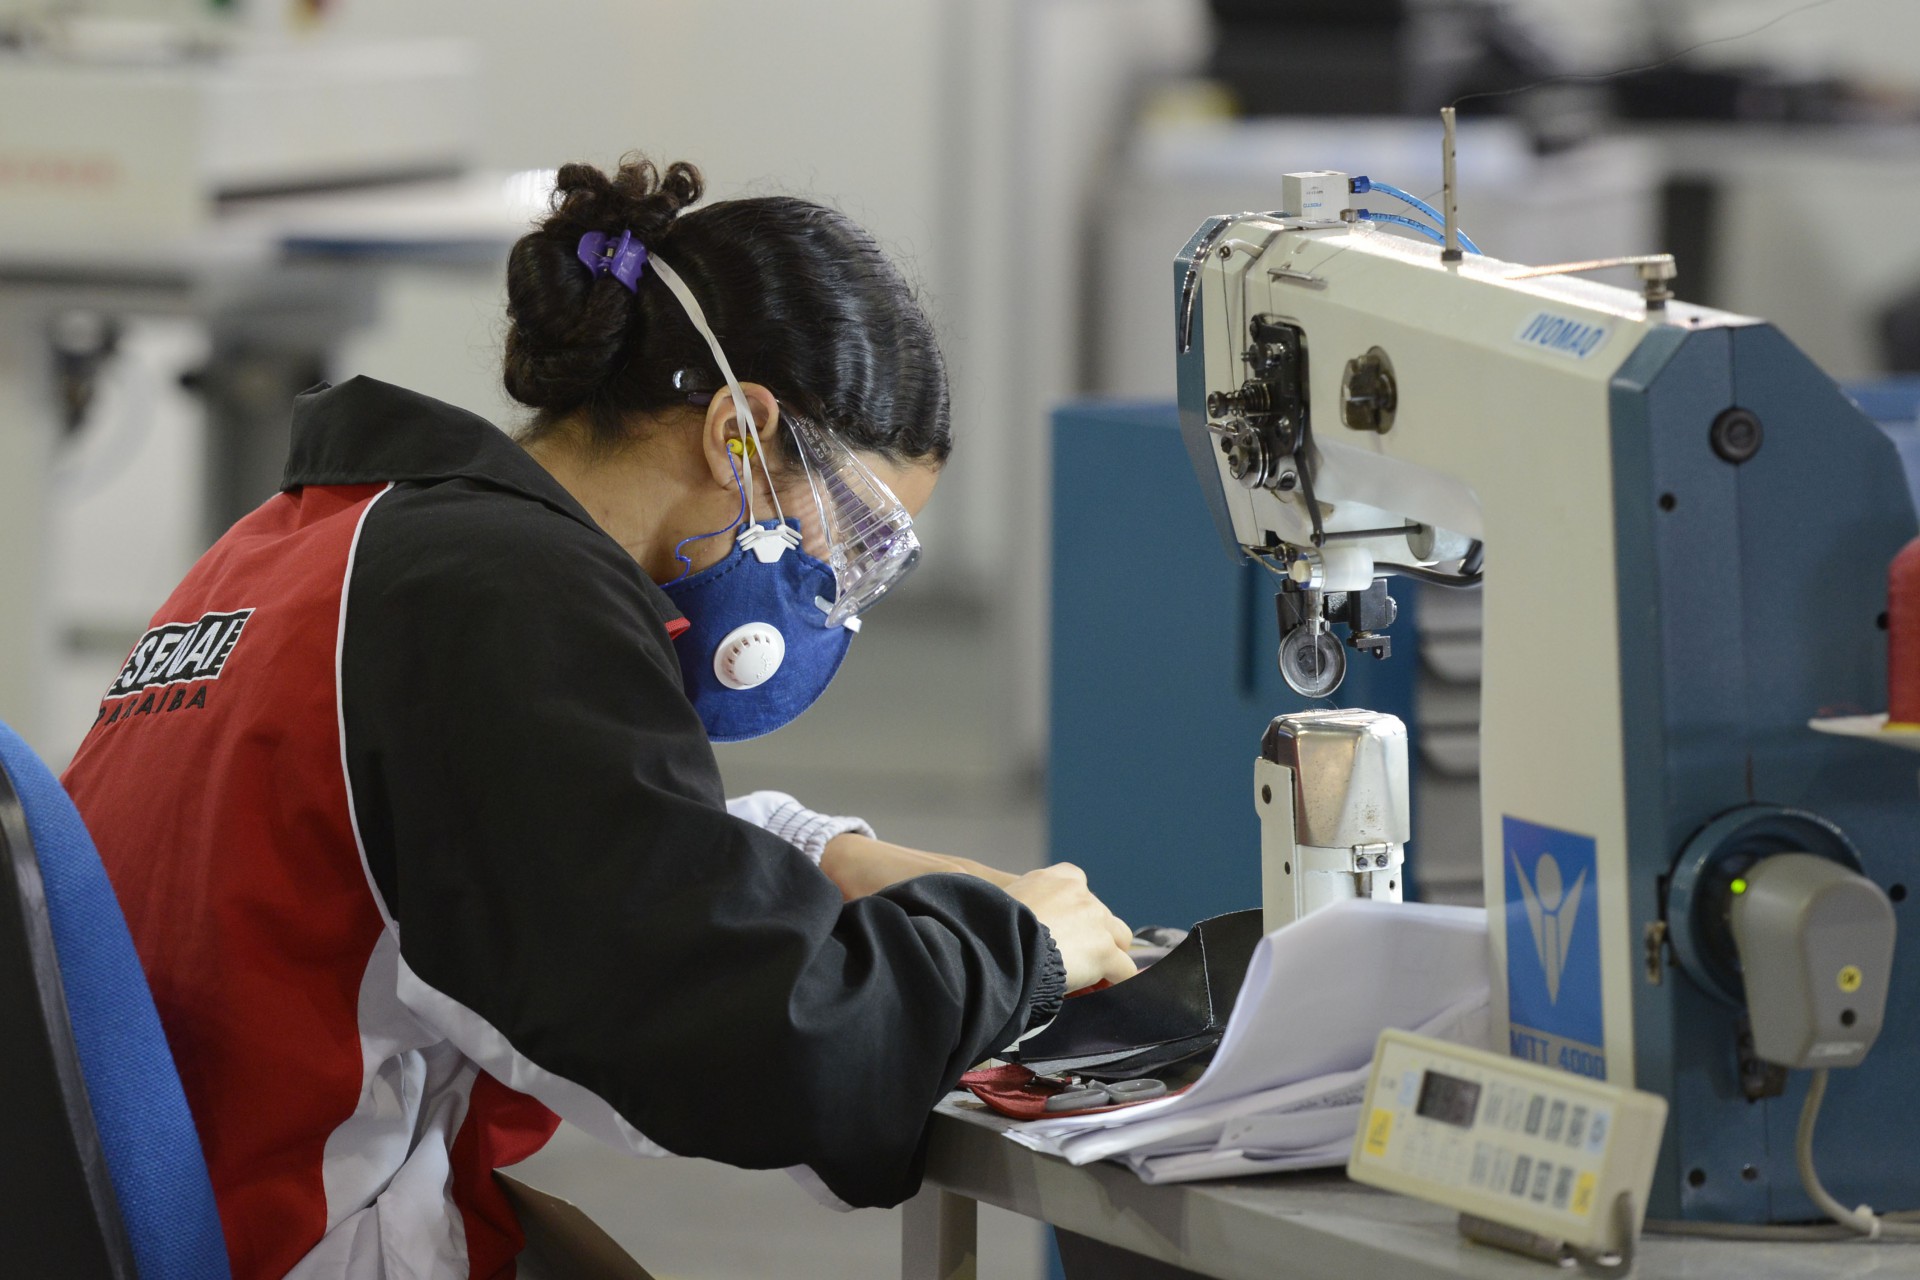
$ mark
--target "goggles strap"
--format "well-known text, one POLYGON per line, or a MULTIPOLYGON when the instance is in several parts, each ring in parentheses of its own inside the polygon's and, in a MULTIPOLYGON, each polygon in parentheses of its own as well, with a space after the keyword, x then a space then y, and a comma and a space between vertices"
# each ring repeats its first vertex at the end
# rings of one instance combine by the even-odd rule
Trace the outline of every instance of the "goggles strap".
MULTIPOLYGON (((648 260, 656 275, 681 304, 693 326, 706 342, 726 383, 738 417, 744 427, 744 436, 751 439, 753 455, 759 458, 762 471, 766 478, 777 516, 784 530, 786 520, 750 404, 698 302, 682 278, 655 253, 648 260)), ((756 522, 749 486, 743 484, 743 492, 747 493, 747 521, 750 526, 756 522)), ((742 480, 750 480, 751 464, 748 460, 742 480)))

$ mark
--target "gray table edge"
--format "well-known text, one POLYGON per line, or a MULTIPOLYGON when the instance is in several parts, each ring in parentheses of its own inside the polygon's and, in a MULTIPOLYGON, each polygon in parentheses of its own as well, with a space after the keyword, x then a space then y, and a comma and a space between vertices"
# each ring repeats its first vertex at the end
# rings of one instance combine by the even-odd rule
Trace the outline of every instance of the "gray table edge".
MULTIPOLYGON (((1376 1276, 1424 1280, 1542 1278, 1556 1269, 1466 1241, 1459 1235, 1452 1210, 1353 1183, 1339 1170, 1307 1171, 1248 1179, 1153 1186, 1142 1182, 1128 1167, 1106 1162, 1078 1167, 1020 1146, 1003 1136, 1012 1123, 961 1093, 937 1107, 930 1131, 925 1191, 908 1206, 903 1238, 903 1274, 910 1280, 952 1280, 972 1274, 974 1202, 995 1206, 1222 1280, 1340 1280, 1376 1276)), ((1757 1276, 1818 1277, 1920 1274, 1920 1245, 1725 1243, 1649 1235, 1643 1240, 1636 1276, 1739 1280, 1757 1276)))

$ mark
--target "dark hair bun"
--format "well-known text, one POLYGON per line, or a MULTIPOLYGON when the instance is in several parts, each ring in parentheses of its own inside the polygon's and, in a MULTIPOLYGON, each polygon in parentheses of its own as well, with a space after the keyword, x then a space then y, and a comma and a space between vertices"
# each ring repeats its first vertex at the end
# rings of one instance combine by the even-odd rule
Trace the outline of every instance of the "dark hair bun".
MULTIPOLYGON (((554 430, 579 431, 586 442, 616 448, 657 429, 668 414, 690 417, 690 392, 721 387, 720 367, 707 341, 654 267, 666 261, 684 284, 742 381, 761 384, 778 398, 782 413, 832 431, 850 447, 895 460, 943 464, 952 446, 946 375, 933 327, 904 279, 869 233, 835 209, 787 195, 720 200, 683 213, 704 192, 700 172, 684 162, 660 169, 634 154, 610 176, 589 165, 570 164, 558 171, 551 211, 514 249, 509 264, 504 386, 515 399, 537 411, 517 437, 529 443, 554 430), (575 256, 583 233, 635 233, 653 256, 635 291, 588 270, 575 256)), ((789 469, 794 457, 775 442, 770 466, 789 469)))
POLYGON ((505 345, 504 384, 515 400, 549 414, 564 413, 590 401, 621 368, 637 327, 635 296, 610 276, 593 276, 577 258, 578 241, 586 232, 631 232, 651 249, 666 241, 680 211, 701 199, 705 185, 698 169, 684 161, 671 164, 663 172, 643 156, 629 154, 611 177, 593 165, 572 162, 558 171, 549 215, 512 248, 507 271, 507 312, 510 323, 505 345))

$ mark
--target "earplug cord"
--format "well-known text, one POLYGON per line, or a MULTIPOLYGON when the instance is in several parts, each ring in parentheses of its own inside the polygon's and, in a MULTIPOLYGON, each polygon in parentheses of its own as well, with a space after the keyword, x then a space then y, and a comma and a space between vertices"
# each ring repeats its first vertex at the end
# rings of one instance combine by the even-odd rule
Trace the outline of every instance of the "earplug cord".
MULTIPOLYGON (((751 447, 749 458, 757 456, 767 480, 778 524, 784 529, 786 519, 767 455, 749 402, 717 338, 692 292, 674 269, 655 254, 647 258, 656 276, 676 297, 693 326, 706 342, 732 398, 738 421, 744 425, 743 441, 751 447)), ((749 504, 748 523, 758 523, 749 504)))
POLYGON ((728 452, 729 465, 740 493, 740 507, 734 519, 728 524, 708 533, 690 536, 677 543, 674 550, 674 557, 684 568, 672 581, 676 583, 693 572, 692 562, 684 553, 684 549, 688 544, 714 537, 739 528, 747 518, 748 504, 744 481, 731 446, 728 452))

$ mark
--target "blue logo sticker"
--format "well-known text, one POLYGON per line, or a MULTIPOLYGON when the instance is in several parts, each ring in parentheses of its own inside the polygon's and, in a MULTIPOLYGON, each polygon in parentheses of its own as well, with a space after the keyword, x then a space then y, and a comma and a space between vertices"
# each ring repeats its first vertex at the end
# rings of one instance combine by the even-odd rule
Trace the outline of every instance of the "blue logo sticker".
POLYGON ((1601 980, 1597 844, 1589 837, 1503 816, 1510 1052, 1516 1056, 1596 1078, 1606 1078, 1601 980))
POLYGON ((1516 333, 1515 342, 1579 360, 1587 359, 1604 344, 1610 332, 1607 327, 1544 311, 1533 313, 1516 333))

